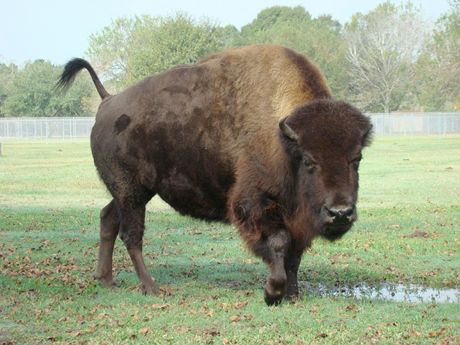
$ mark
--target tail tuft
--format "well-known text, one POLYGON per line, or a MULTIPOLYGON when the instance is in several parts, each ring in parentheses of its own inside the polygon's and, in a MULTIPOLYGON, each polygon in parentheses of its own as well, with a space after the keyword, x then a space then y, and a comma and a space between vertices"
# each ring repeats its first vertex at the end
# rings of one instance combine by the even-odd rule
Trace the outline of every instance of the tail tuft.
POLYGON ((57 88, 65 91, 70 87, 75 78, 79 71, 83 69, 87 69, 92 79, 101 98, 103 99, 111 95, 105 90, 105 89, 93 68, 86 60, 79 58, 74 58, 65 65, 64 70, 61 76, 56 85, 57 88))

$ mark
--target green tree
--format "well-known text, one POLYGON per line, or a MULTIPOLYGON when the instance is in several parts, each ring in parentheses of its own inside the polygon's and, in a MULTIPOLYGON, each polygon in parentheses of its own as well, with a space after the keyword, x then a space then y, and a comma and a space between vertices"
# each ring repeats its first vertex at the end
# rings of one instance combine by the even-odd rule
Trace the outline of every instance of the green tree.
POLYGON ((358 13, 353 16, 351 22, 346 25, 344 36, 348 46, 347 57, 350 80, 350 93, 354 101, 365 110, 390 112, 412 104, 415 97, 411 87, 411 82, 415 72, 415 62, 420 53, 426 38, 426 26, 423 21, 419 10, 409 3, 397 7, 388 1, 379 5, 372 11, 367 14, 358 13))
POLYGON ((90 42, 88 50, 88 54, 91 59, 91 63, 97 70, 102 72, 100 77, 109 81, 109 84, 113 84, 117 90, 122 89, 124 82, 128 73, 128 59, 131 46, 131 40, 133 36, 133 32, 138 26, 142 27, 145 21, 150 20, 150 17, 145 17, 125 18, 117 18, 110 25, 103 28, 99 33, 90 35, 90 42))
POLYGON ((5 116, 4 108, 4 104, 9 93, 10 88, 13 81, 18 70, 17 66, 13 64, 7 65, 2 63, 0 66, 0 118, 5 116))
POLYGON ((220 50, 232 44, 238 32, 235 27, 219 27, 206 20, 197 22, 181 12, 172 17, 159 17, 143 16, 131 18, 119 18, 99 33, 91 36, 88 54, 97 67, 102 68, 106 77, 114 82, 117 90, 124 88, 149 75, 161 72, 174 66, 193 63, 210 53, 220 50))
POLYGON ((26 64, 25 67, 17 72, 8 89, 7 96, 2 108, 6 116, 73 116, 88 115, 91 113, 89 107, 89 99, 93 92, 93 86, 88 77, 80 78, 70 90, 64 95, 55 89, 55 84, 62 70, 61 66, 55 66, 48 62, 43 60, 36 60, 36 61, 26 64))
POLYGON ((452 0, 450 3, 450 11, 441 17, 436 23, 431 40, 426 46, 417 63, 417 77, 415 81, 414 86, 418 92, 418 100, 425 110, 433 111, 452 110, 456 111, 460 110, 460 4, 460 0, 452 0))
POLYGON ((321 16, 315 19, 301 6, 293 7, 275 6, 262 10, 253 21, 241 29, 241 36, 237 41, 238 45, 251 44, 278 44, 286 46, 306 55, 323 71, 334 94, 339 98, 345 97, 348 76, 344 70, 346 47, 341 36, 341 24, 328 16, 321 16))

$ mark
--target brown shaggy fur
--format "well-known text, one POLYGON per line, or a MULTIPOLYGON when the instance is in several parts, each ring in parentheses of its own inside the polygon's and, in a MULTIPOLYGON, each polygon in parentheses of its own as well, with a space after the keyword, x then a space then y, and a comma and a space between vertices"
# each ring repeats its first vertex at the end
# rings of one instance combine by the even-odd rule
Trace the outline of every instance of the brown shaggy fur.
MULTIPOLYGON (((194 65, 181 67, 147 78, 117 95, 104 97, 98 111, 91 137, 91 146, 96 167, 114 200, 101 215, 105 224, 115 224, 110 227, 101 225, 101 242, 103 233, 113 234, 117 225, 130 254, 145 293, 157 291, 143 263, 141 253, 146 203, 156 194, 181 213, 209 220, 229 221, 237 226, 240 234, 250 249, 268 264, 270 273, 266 288, 267 304, 277 303, 284 295, 297 296, 297 272, 301 254, 315 236, 321 235, 331 239, 339 238, 353 223, 328 227, 324 219, 331 221, 335 219, 324 215, 324 210, 356 204, 358 181, 357 170, 352 167, 368 139, 371 126, 368 119, 350 105, 334 100, 319 70, 303 56, 284 47, 269 45, 259 45, 233 49, 207 57, 194 65), (297 134, 298 141, 288 137, 278 127, 279 121, 287 117, 285 123, 297 134)), ((111 284, 111 259, 114 237, 110 234, 109 240, 100 250, 100 260, 96 277, 111 284)), ((100 95, 107 92, 96 83, 100 95)))

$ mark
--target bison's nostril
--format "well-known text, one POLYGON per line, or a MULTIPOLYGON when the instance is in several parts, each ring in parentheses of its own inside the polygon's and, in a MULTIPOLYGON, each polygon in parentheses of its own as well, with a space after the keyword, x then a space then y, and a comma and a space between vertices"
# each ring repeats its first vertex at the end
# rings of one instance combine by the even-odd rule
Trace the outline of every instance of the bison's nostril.
POLYGON ((331 209, 326 206, 325 207, 325 208, 327 215, 333 218, 337 215, 335 211, 335 209, 331 209))
POLYGON ((350 207, 346 208, 339 210, 339 214, 340 212, 342 216, 347 217, 351 216, 353 213, 353 207, 350 207))

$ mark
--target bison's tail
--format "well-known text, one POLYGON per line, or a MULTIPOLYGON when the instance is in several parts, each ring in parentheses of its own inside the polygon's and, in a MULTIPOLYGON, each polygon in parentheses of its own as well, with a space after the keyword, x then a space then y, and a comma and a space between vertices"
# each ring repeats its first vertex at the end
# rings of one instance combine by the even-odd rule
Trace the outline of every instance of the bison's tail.
POLYGON ((65 65, 64 70, 58 82, 57 83, 57 87, 61 89, 67 89, 72 83, 74 79, 78 72, 84 68, 87 69, 92 79, 101 98, 103 99, 111 95, 106 91, 96 73, 90 64, 86 60, 79 58, 74 58, 65 65))

